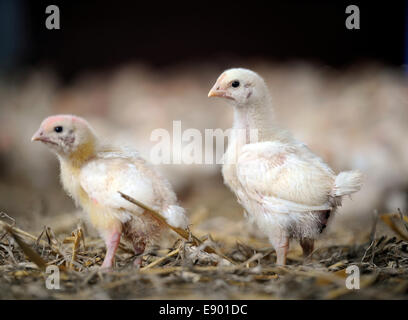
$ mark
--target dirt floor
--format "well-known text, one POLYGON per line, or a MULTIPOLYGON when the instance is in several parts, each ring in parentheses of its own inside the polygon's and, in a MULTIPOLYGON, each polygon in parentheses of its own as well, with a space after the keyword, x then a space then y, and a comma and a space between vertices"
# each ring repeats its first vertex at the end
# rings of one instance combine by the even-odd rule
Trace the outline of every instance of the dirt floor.
POLYGON ((191 195, 191 209, 192 233, 204 241, 197 249, 192 238, 184 240, 174 233, 160 247, 151 247, 144 256, 143 266, 139 269, 132 266, 135 257, 124 242, 118 251, 115 270, 111 272, 103 272, 99 269, 105 253, 104 244, 84 222, 74 214, 59 216, 53 221, 49 220, 43 230, 34 231, 19 229, 19 223, 3 214, 0 238, 0 299, 408 299, 408 218, 400 214, 379 214, 364 234, 347 233, 341 228, 330 230, 319 240, 311 257, 303 258, 300 248, 294 241, 288 257, 288 267, 275 266, 276 255, 268 243, 246 224, 243 218, 221 217, 217 209, 224 211, 229 208, 239 214, 239 208, 229 202, 233 200, 225 190, 213 188, 207 195, 215 201, 213 207, 198 206, 199 196, 191 195), (346 286, 347 276, 356 273, 345 270, 352 265, 358 267, 360 272, 360 289, 349 290, 346 286), (60 272, 60 289, 46 289, 47 277, 54 275, 55 269, 44 271, 48 265, 58 265, 60 272), (206 247, 216 248, 218 254, 210 254, 204 251, 206 247))

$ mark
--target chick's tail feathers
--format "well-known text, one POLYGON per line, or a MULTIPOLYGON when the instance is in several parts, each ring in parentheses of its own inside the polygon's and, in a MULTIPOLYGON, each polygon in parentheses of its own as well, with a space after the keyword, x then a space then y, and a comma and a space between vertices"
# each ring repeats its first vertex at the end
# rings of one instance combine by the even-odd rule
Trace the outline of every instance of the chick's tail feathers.
POLYGON ((165 219, 166 219, 167 223, 174 227, 179 228, 186 229, 188 226, 188 219, 183 208, 177 205, 169 205, 166 209, 162 214, 165 219))
POLYGON ((362 185, 363 175, 360 171, 356 170, 351 171, 345 171, 338 174, 335 180, 335 183, 331 195, 334 197, 341 197, 346 195, 350 195, 360 190, 362 185))

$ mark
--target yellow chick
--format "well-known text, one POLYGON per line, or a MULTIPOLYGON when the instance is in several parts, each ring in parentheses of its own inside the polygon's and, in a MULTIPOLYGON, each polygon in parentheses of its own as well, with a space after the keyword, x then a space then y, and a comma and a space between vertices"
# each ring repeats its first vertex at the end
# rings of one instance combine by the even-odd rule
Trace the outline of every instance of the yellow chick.
POLYGON ((290 237, 299 239, 305 255, 309 255, 313 251, 314 241, 326 226, 329 217, 341 203, 342 197, 358 191, 361 186, 362 174, 357 171, 342 172, 338 175, 304 144, 296 140, 287 132, 281 129, 274 118, 271 99, 265 82, 259 75, 250 70, 238 68, 228 70, 221 74, 209 93, 209 97, 221 97, 234 106, 234 124, 227 151, 224 156, 223 173, 224 181, 235 194, 250 221, 255 223, 269 239, 277 254, 277 264, 285 265, 290 237))
MULTIPOLYGON (((183 208, 178 205, 176 196, 170 184, 143 160, 136 152, 122 148, 117 148, 102 144, 86 120, 72 115, 54 115, 45 119, 36 133, 32 136, 32 141, 41 141, 58 156, 60 164, 60 174, 62 185, 78 206, 88 213, 91 222, 105 240, 107 251, 102 268, 113 268, 115 254, 122 234, 126 240, 131 242, 137 255, 143 254, 147 244, 157 239, 164 230, 164 225, 143 212, 144 210, 130 203, 121 197, 118 190, 162 213, 168 223, 176 227, 187 228, 188 221, 183 208)), ((141 259, 137 258, 134 264, 141 264, 141 259)))

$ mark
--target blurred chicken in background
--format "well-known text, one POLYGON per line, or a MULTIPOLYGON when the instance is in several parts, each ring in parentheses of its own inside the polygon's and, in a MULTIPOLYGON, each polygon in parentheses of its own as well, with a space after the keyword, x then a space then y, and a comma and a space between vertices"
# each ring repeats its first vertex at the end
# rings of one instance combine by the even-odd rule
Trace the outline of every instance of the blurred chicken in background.
MULTIPOLYGON (((128 65, 111 72, 85 74, 68 86, 61 86, 52 74, 45 72, 32 72, 22 80, 2 81, 0 87, 0 163, 0 203, 3 210, 28 222, 37 215, 54 215, 74 210, 73 206, 59 189, 58 180, 52 173, 57 168, 53 158, 30 144, 29 139, 41 119, 51 114, 62 113, 74 113, 87 118, 102 136, 110 137, 111 142, 136 147, 147 160, 156 142, 150 140, 151 131, 162 127, 172 133, 173 120, 181 120, 183 130, 196 127, 204 134, 204 129, 229 128, 232 110, 224 107, 221 101, 208 101, 207 90, 214 77, 223 70, 211 66, 179 67, 160 72, 136 65, 128 65), (27 199, 27 204, 22 204, 21 198, 27 199)), ((346 227, 349 233, 366 229, 374 209, 381 211, 407 210, 408 163, 408 105, 406 81, 400 71, 380 65, 369 65, 351 68, 343 72, 316 65, 297 63, 276 65, 242 60, 239 64, 261 72, 273 96, 277 116, 283 126, 296 133, 295 138, 305 142, 338 172, 352 168, 358 169, 366 175, 364 188, 352 197, 354 201, 347 201, 330 228, 346 227)), ((199 204, 209 208, 212 216, 223 215, 216 210, 226 210, 218 197, 215 201, 210 190, 224 190, 219 165, 183 165, 161 165, 160 170, 170 181, 186 207, 193 208, 199 204)), ((241 210, 237 205, 226 213, 232 218, 241 216, 241 210)), ((232 193, 217 191, 227 201, 234 203, 232 193)))

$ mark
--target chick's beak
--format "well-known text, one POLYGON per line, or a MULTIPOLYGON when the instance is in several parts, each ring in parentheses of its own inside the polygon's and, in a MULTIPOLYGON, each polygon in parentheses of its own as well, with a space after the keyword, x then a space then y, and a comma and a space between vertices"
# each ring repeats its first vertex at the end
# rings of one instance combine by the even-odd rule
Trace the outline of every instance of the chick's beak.
POLYGON ((32 136, 31 141, 43 141, 47 140, 42 129, 41 128, 32 136))
POLYGON ((226 90, 222 89, 220 85, 217 83, 215 83, 215 84, 211 89, 208 94, 208 97, 221 97, 231 99, 233 99, 228 93, 226 90))
POLYGON ((208 94, 208 97, 215 97, 219 95, 219 90, 218 92, 215 88, 215 86, 212 88, 211 89, 208 94))
POLYGON ((59 145, 44 133, 46 132, 44 132, 41 128, 32 136, 31 141, 39 141, 46 144, 51 145, 59 145))

